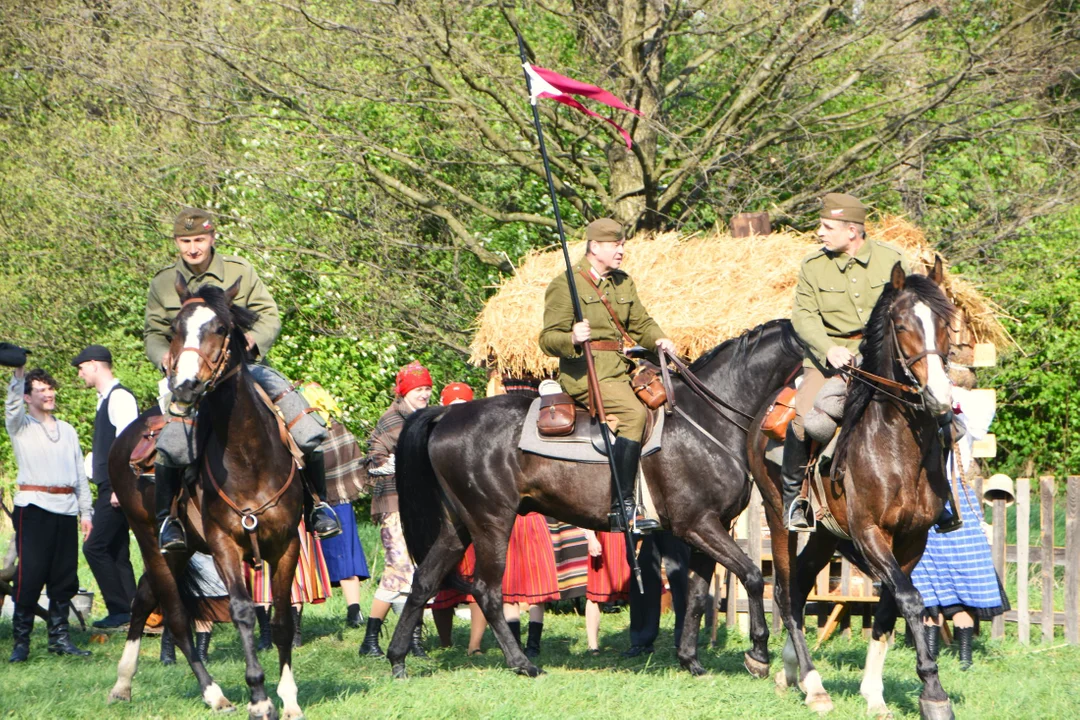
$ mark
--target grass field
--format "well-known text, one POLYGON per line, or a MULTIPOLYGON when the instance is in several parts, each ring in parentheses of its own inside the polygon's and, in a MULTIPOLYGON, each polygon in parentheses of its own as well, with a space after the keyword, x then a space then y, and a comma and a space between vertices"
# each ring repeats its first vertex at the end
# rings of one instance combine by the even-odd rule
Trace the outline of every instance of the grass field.
MULTIPOLYGON (((548 614, 540 663, 547 674, 533 681, 508 672, 489 632, 484 656, 466 658, 467 622, 455 621, 455 648, 439 651, 431 623, 426 641, 432 660, 410 662, 411 679, 392 682, 386 660, 359 659, 356 650, 364 631, 344 629, 344 602, 337 594, 326 604, 306 608, 303 646, 294 655, 300 703, 309 718, 560 718, 755 718, 812 718, 795 691, 777 697, 771 681, 753 680, 740 666, 749 642, 737 633, 720 631, 717 648, 708 649, 704 630, 702 657, 709 674, 696 680, 680 670, 671 645, 673 615, 665 615, 656 654, 632 660, 621 659, 618 652, 628 647, 628 613, 604 614, 601 634, 604 653, 595 659, 586 653, 584 619, 570 612, 548 614)), ((187 718, 212 716, 201 702, 194 678, 186 664, 165 668, 158 663, 159 639, 145 638, 130 705, 106 705, 123 642, 119 635, 102 644, 88 644, 88 634, 75 632, 77 643, 94 651, 91 659, 56 658, 45 653, 45 630, 39 620, 33 635, 31 662, 17 667, 0 661, 0 718, 187 718)), ((1063 646, 1060 634, 1054 645, 1024 648, 1012 638, 991 643, 987 625, 982 639, 976 639, 976 666, 966 673, 960 672, 955 654, 946 650, 940 661, 943 684, 953 700, 958 718, 1072 718, 1080 714, 1080 648, 1063 646)), ((814 656, 836 706, 832 718, 864 717, 865 705, 858 692, 866 646, 855 631, 851 640, 833 639, 814 656)), ((915 653, 898 642, 886 660, 885 697, 897 718, 917 717, 920 684, 915 673, 915 653)), ((214 634, 208 668, 229 698, 242 708, 248 698, 237 634, 231 626, 218 626, 214 634)), ((274 651, 261 654, 269 684, 279 679, 274 651)), ((364 544, 376 569, 374 527, 361 526, 364 544)), ((11 642, 10 622, 0 622, 0 648, 6 658, 11 642)), ((779 652, 782 635, 771 638, 774 673, 780 669, 779 652)), ((79 572, 84 585, 93 588, 92 577, 84 565, 79 572)), ((364 612, 375 589, 370 582, 365 583, 364 612)))

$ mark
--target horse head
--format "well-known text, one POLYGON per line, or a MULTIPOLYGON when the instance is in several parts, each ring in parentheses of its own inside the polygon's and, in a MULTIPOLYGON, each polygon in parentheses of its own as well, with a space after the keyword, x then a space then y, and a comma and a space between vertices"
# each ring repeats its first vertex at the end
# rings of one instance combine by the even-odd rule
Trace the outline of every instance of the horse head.
POLYGON ((239 290, 239 280, 226 290, 213 286, 204 286, 194 293, 189 292, 183 276, 178 272, 175 286, 182 305, 172 324, 172 338, 170 348, 171 363, 168 369, 169 386, 173 396, 173 404, 183 414, 189 412, 206 392, 212 391, 228 370, 246 358, 246 343, 242 332, 251 328, 257 316, 254 312, 232 305, 239 290))

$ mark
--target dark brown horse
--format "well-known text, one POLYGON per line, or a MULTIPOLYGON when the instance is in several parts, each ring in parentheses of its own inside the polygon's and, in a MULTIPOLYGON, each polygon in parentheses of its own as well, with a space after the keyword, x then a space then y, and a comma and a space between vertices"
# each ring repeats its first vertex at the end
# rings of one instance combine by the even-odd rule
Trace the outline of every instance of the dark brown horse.
MULTIPOLYGON (((225 291, 208 285, 191 296, 180 277, 176 286, 183 305, 173 324, 171 352, 173 359, 189 352, 198 363, 197 373, 184 380, 170 378, 174 402, 197 409, 198 477, 189 499, 177 510, 186 530, 189 551, 209 552, 229 593, 232 619, 239 632, 247 664, 246 678, 251 694, 248 710, 251 718, 277 718, 277 712, 264 687, 264 675, 255 651, 255 610, 245 584, 242 561, 253 557, 252 543, 239 515, 213 487, 215 480, 235 506, 251 511, 267 507, 243 521, 250 527, 254 521, 259 551, 270 567, 274 606, 272 636, 278 649, 281 677, 276 691, 284 704, 282 718, 301 718, 291 660, 293 628, 290 591, 300 550, 298 529, 303 499, 303 488, 290 451, 282 443, 276 417, 257 396, 256 386, 244 363, 246 354, 244 332, 256 320, 253 312, 232 305, 240 282, 225 291)), ((142 432, 147 414, 124 430, 110 453, 110 478, 115 492, 142 551, 145 569, 133 604, 130 628, 110 701, 129 700, 144 623, 155 606, 160 605, 169 628, 197 677, 204 701, 216 711, 233 708, 193 651, 190 610, 180 596, 190 555, 159 552, 154 519, 154 484, 136 476, 128 466, 130 455, 142 432)))
MULTIPOLYGON (((825 482, 828 508, 851 541, 842 541, 819 525, 796 556, 796 534, 788 534, 782 517, 779 468, 764 461, 765 438, 757 428, 749 439, 754 477, 762 493, 772 537, 776 583, 774 596, 789 634, 783 654, 784 670, 775 678, 780 688, 797 685, 806 691, 805 704, 822 713, 833 705, 811 660, 803 629, 803 607, 817 575, 837 549, 882 582, 882 596, 877 606, 861 689, 871 715, 889 716, 883 696, 882 671, 887 645, 899 611, 910 627, 921 628, 924 603, 908 577, 924 551, 928 532, 941 512, 948 492, 940 435, 941 423, 950 420, 951 392, 943 361, 949 350, 948 326, 955 310, 941 290, 942 270, 939 259, 928 276, 905 276, 899 263, 894 267, 891 280, 875 306, 860 347, 863 371, 911 386, 911 392, 898 391, 881 382, 853 379, 846 404, 831 480, 825 482)), ((914 633, 918 660, 917 671, 925 686, 919 701, 923 718, 952 718, 950 702, 939 681, 937 668, 921 631, 914 633)))
MULTIPOLYGON (((425 605, 473 542, 477 561, 471 587, 510 665, 516 671, 533 677, 539 672, 522 651, 503 617, 501 590, 509 535, 516 515, 537 511, 583 528, 606 530, 611 487, 607 465, 570 463, 521 452, 517 446, 530 400, 510 394, 444 408, 432 408, 414 413, 405 423, 396 452, 397 481, 403 526, 410 553, 418 564, 410 596, 387 652, 395 676, 405 676, 404 660, 413 630, 425 605)), ((761 678, 769 672, 768 629, 764 614, 762 573, 728 534, 732 521, 747 506, 750 490, 745 427, 751 417, 797 367, 803 353, 788 321, 773 321, 726 342, 698 360, 691 369, 709 389, 736 410, 717 413, 676 377, 674 391, 680 412, 666 418, 662 450, 642 459, 642 469, 663 526, 686 541, 692 549, 685 627, 678 652, 680 663, 694 675, 705 672, 697 657, 698 627, 707 603, 708 584, 717 561, 733 571, 746 586, 750 605, 752 648, 745 654, 746 669, 761 678)))

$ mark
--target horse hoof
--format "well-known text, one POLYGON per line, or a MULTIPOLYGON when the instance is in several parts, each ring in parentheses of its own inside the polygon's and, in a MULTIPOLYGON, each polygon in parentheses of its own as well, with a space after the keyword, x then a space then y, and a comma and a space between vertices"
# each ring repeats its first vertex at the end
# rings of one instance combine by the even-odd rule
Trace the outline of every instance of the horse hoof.
POLYGON ((834 707, 833 703, 830 697, 827 693, 819 693, 812 695, 807 695, 805 703, 809 709, 819 714, 825 714, 832 711, 834 707))
POLYGON ((920 698, 919 704, 920 710, 920 715, 923 720, 954 720, 954 716, 949 700, 939 701, 928 700, 920 698))
POLYGON ((118 702, 131 702, 131 689, 129 688, 125 690, 121 690, 113 689, 108 696, 107 704, 112 704, 118 702))
POLYGON ((782 696, 787 693, 791 686, 787 683, 787 676, 785 670, 781 670, 774 675, 775 691, 778 696, 782 696))
POLYGON ((868 708, 867 715, 874 718, 877 720, 894 720, 894 716, 888 708, 884 706, 877 707, 872 707, 868 708))
POLYGON ((540 669, 531 663, 529 663, 522 667, 514 668, 516 673, 530 678, 535 678, 545 673, 540 669))
POLYGON ((298 708, 284 708, 281 715, 282 720, 304 720, 304 713, 298 708))
POLYGON ((408 679, 405 663, 399 663, 392 665, 392 678, 400 680, 408 679))
POLYGON ((249 716, 249 720, 278 720, 276 708, 271 700, 267 699, 256 703, 248 705, 249 716))
POLYGON ((681 662, 681 666, 686 670, 694 677, 700 677, 706 674, 706 670, 696 658, 689 661, 681 662))
POLYGON ((770 668, 768 663, 763 663, 755 659, 748 654, 744 654, 744 666, 751 676, 758 679, 765 679, 769 677, 769 672, 770 668))

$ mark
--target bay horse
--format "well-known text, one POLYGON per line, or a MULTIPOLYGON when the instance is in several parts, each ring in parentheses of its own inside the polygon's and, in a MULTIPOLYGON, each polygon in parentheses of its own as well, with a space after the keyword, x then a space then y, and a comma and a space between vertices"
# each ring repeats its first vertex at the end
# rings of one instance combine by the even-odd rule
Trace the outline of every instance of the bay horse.
POLYGON ((272 639, 277 647, 281 674, 277 692, 284 704, 282 718, 302 718, 292 667, 293 618, 290 607, 290 591, 300 551, 298 528, 304 499, 293 456, 283 443, 276 415, 260 400, 247 364, 245 332, 257 319, 256 313, 232 304, 239 289, 239 281, 226 290, 208 285, 191 294, 178 273, 176 288, 183 305, 172 324, 171 358, 185 357, 187 361, 174 363, 169 375, 174 402, 197 409, 197 482, 189 486, 190 494, 182 494, 177 512, 186 530, 188 553, 160 553, 156 536, 154 484, 135 475, 128 460, 144 429, 145 418, 157 413, 156 407, 128 426, 115 442, 108 459, 111 483, 141 550, 145 568, 133 603, 129 632, 109 701, 129 701, 145 621, 156 605, 160 605, 165 621, 197 678, 204 701, 215 711, 234 708, 194 653, 190 626, 191 614, 181 594, 191 551, 210 553, 228 591, 232 619, 239 632, 246 662, 246 680, 250 690, 249 718, 277 718, 277 712, 264 687, 264 673, 254 649, 255 608, 246 588, 242 561, 253 559, 252 539, 242 523, 254 527, 258 550, 270 567, 273 601, 272 639), (245 519, 229 503, 250 513, 245 519))
MULTIPOLYGON (((476 562, 471 588, 511 668, 531 678, 539 673, 512 635, 502 612, 502 584, 509 536, 516 516, 536 511, 582 528, 607 531, 611 485, 608 465, 562 461, 520 451, 517 444, 531 400, 518 395, 504 395, 441 408, 430 408, 413 413, 405 423, 396 452, 397 481, 403 528, 409 551, 417 565, 410 594, 387 652, 394 677, 405 677, 404 658, 424 605, 460 560, 470 542, 475 546, 476 562)), ((750 490, 745 425, 761 406, 797 368, 804 352, 788 321, 771 321, 717 346, 690 367, 699 380, 734 411, 716 412, 679 377, 672 378, 678 411, 665 419, 662 449, 641 459, 642 470, 663 527, 689 543, 691 550, 687 609, 678 654, 681 665, 696 676, 706 672, 697 658, 698 625, 706 608, 709 582, 717 561, 737 574, 749 594, 751 648, 744 656, 745 667, 759 679, 769 676, 768 628, 764 616, 763 575, 729 534, 732 521, 748 505, 750 490)))
POLYGON ((882 673, 889 634, 893 631, 898 611, 916 632, 917 672, 924 685, 920 700, 921 717, 936 720, 953 717, 950 702, 939 681, 937 664, 931 657, 921 629, 924 605, 909 576, 923 554, 928 533, 942 510, 948 490, 940 428, 951 421, 951 388, 943 361, 949 353, 949 324, 956 311, 941 289, 943 274, 940 257, 927 275, 906 276, 898 262, 892 270, 891 279, 873 309, 861 343, 862 371, 909 386, 906 392, 858 373, 851 380, 830 479, 824 479, 828 509, 851 541, 841 540, 819 524, 797 556, 796 533, 788 533, 782 513, 779 467, 764 462, 765 439, 758 422, 748 440, 753 474, 761 492, 771 533, 776 601, 789 636, 782 655, 785 669, 775 677, 779 689, 797 685, 806 692, 805 704, 820 713, 832 709, 832 702, 811 659, 803 629, 803 609, 818 572, 827 564, 836 549, 882 583, 860 690, 872 716, 891 716, 883 697, 882 673))

